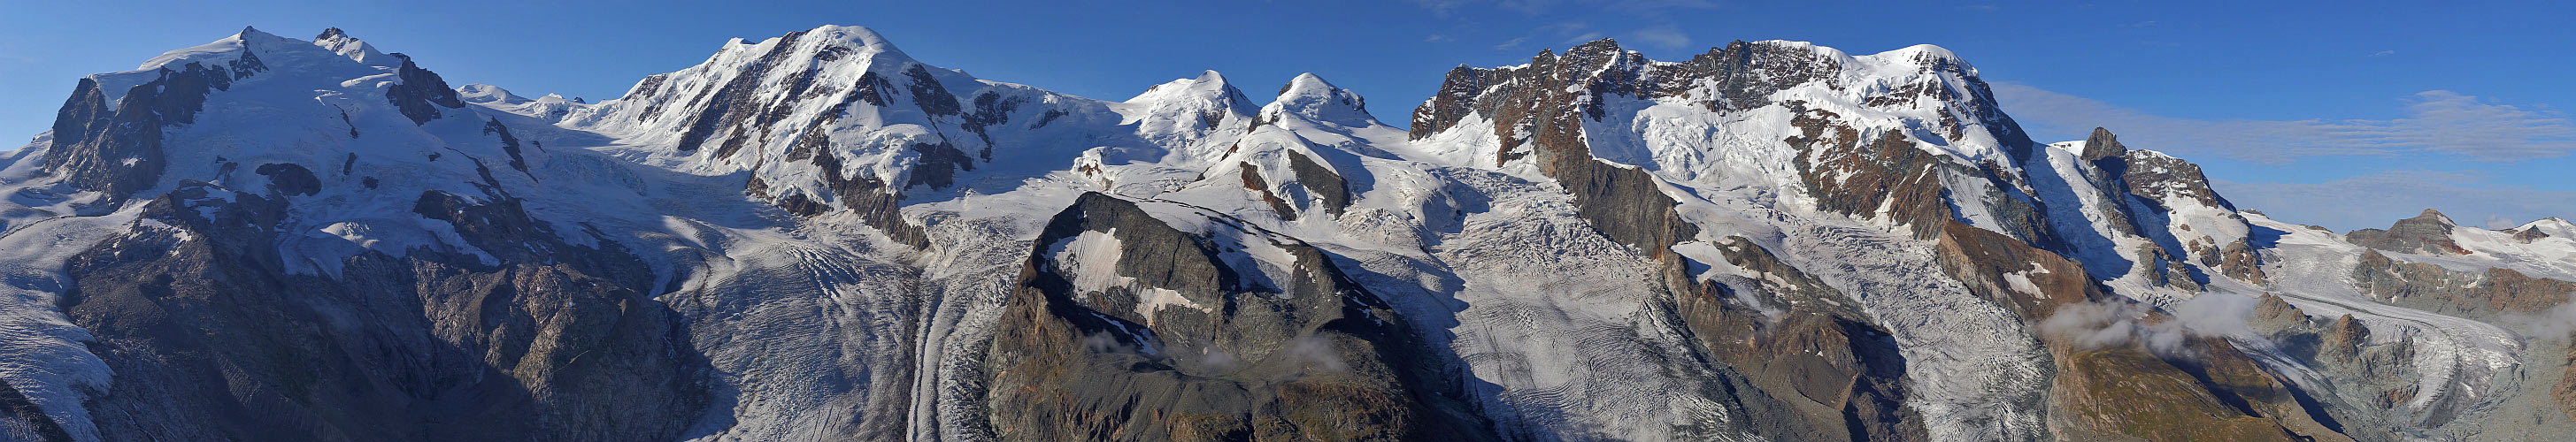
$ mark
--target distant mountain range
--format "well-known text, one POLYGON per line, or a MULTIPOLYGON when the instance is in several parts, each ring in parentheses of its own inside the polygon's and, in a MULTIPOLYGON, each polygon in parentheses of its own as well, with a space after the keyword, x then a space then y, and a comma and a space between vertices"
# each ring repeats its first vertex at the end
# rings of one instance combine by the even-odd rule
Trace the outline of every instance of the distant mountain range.
POLYGON ((1792 41, 1735 42, 1680 61, 1656 61, 1604 39, 1499 68, 1457 67, 1400 129, 1373 118, 1364 98, 1309 73, 1258 101, 1216 71, 1161 84, 1123 102, 1072 96, 921 64, 866 28, 826 26, 756 42, 734 40, 697 66, 644 78, 613 101, 524 97, 492 85, 452 84, 419 61, 328 29, 308 42, 252 30, 78 81, 50 132, 0 158, 0 433, 17 440, 2041 440, 2556 440, 2576 432, 2576 349, 2576 225, 2552 217, 2506 231, 2464 227, 2437 213, 2343 235, 2233 206, 2190 161, 2120 143, 2110 130, 2054 144, 2028 138, 1965 60, 1929 44, 1863 56, 1792 41))

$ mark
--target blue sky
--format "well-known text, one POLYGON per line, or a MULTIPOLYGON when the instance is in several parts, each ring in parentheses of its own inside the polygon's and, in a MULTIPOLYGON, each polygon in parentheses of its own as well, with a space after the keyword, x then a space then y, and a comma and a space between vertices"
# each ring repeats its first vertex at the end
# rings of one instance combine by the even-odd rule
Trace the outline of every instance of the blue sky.
POLYGON ((1102 99, 1123 99, 1157 83, 1215 68, 1250 92, 1310 71, 1372 99, 1372 112, 1398 126, 1451 66, 1520 64, 1537 51, 1609 36, 1656 59, 1679 60, 1732 40, 1801 39, 1862 54, 1931 42, 1963 55, 1997 86, 2007 112, 2044 138, 2074 140, 2098 125, 2111 128, 2133 147, 2167 151, 2203 164, 2224 196, 2282 219, 2337 228, 2381 227, 2429 206, 2473 226, 2576 214, 2576 125, 2567 114, 2576 98, 2576 31, 2563 22, 2576 8, 2562 3, 2404 2, 1762 2, 1703 0, 1405 0, 1376 2, 1086 1, 1020 2, 787 2, 757 6, 713 2, 453 1, 430 2, 38 2, 8 6, 0 25, 0 135, 29 136, 45 129, 76 78, 89 73, 124 70, 160 52, 219 39, 246 25, 300 39, 336 25, 386 51, 407 53, 456 84, 491 83, 530 96, 551 92, 602 100, 621 93, 641 77, 695 65, 728 38, 760 39, 825 24, 868 25, 925 62, 978 75, 1102 99))

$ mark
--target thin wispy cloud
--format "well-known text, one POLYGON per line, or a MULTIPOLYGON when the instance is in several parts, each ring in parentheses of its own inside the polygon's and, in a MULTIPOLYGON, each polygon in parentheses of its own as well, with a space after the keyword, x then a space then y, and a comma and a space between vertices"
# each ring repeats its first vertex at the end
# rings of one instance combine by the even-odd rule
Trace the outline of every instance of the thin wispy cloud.
POLYGON ((1571 46, 1612 36, 1667 48, 1688 48, 1693 40, 1674 25, 1674 14, 1691 10, 1717 9, 1718 4, 1711 0, 1408 0, 1440 17, 1448 17, 1458 13, 1480 10, 1512 11, 1534 16, 1580 15, 1568 13, 1607 11, 1615 15, 1631 15, 1649 26, 1623 32, 1595 30, 1583 22, 1563 22, 1546 25, 1495 45, 1496 50, 1526 49, 1522 45, 1535 41, 1544 42, 1562 39, 1561 45, 1571 46))
POLYGON ((1669 48, 1688 48, 1692 42, 1691 38, 1674 27, 1665 26, 1638 30, 1630 33, 1629 37, 1637 41, 1669 48))
POLYGON ((2368 57, 2379 57, 2392 55, 2396 53, 2395 51, 2391 50, 2383 50, 2368 55, 2368 57))
POLYGON ((1559 22, 1540 26, 1535 31, 1542 34, 1552 33, 1569 34, 1575 32, 1582 31, 1590 28, 1590 24, 1585 22, 1559 22))
POLYGON ((2110 128, 2129 144, 2183 154, 2218 155, 2244 160, 2278 164, 2303 157, 2345 155, 2455 154, 2478 160, 2499 161, 2561 157, 2576 151, 2576 122, 2557 112, 2521 108, 2444 90, 2426 91, 2404 98, 2404 118, 2381 120, 2197 120, 2162 116, 2014 83, 2000 82, 1993 85, 1997 98, 2024 124, 2044 133, 2083 133, 2096 126, 2110 128))
POLYGON ((1413 3, 1441 15, 1474 8, 1492 8, 1508 10, 1534 15, 1550 12, 1561 6, 1570 6, 1586 8, 1596 8, 1643 14, 1679 9, 1711 9, 1718 6, 1716 2, 1709 0, 1409 0, 1413 3))
POLYGON ((1537 38, 1567 38, 1567 45, 1577 44, 1599 38, 1601 33, 1590 31, 1591 27, 1589 23, 1583 22, 1558 22, 1540 26, 1534 29, 1528 34, 1508 40, 1493 47, 1497 50, 1509 50, 1522 49, 1523 45, 1537 38))
MULTIPOLYGON (((2496 184, 2491 176, 2475 172, 2413 171, 2386 171, 2318 183, 2277 183, 2213 179, 2213 188, 2239 207, 2265 211, 2276 219, 2287 222, 2321 225, 2340 232, 2363 228, 2385 228, 2395 220, 2410 217, 2427 208, 2441 210, 2459 220, 2485 220, 2485 227, 2510 227, 2547 216, 2576 216, 2576 191, 2549 190, 2496 184)), ((2125 145, 2129 136, 2121 134, 2125 145)))
POLYGON ((1436 15, 1442 16, 1446 16, 1459 8, 1474 2, 1471 0, 1409 0, 1413 3, 1431 11, 1436 15))
POLYGON ((1433 34, 1425 37, 1424 42, 1442 43, 1455 41, 1455 38, 1442 34, 1433 34))

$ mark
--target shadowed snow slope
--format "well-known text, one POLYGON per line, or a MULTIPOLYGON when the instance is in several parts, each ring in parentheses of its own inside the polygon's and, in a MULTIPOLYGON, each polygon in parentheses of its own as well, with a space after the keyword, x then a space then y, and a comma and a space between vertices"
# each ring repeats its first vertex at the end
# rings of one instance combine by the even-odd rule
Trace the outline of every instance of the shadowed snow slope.
POLYGON ((1501 68, 1454 68, 1400 130, 1372 117, 1363 98, 1310 73, 1293 77, 1262 103, 1213 70, 1154 86, 1123 102, 1078 97, 922 64, 867 28, 825 26, 760 41, 727 41, 701 64, 640 80, 619 99, 528 98, 492 85, 450 83, 418 61, 330 28, 309 42, 252 30, 78 81, 51 132, 0 158, 0 273, 0 432, 28 440, 138 440, 175 435, 254 440, 1237 440, 1252 439, 1669 440, 2541 440, 2576 429, 2564 311, 2576 274, 2576 227, 2553 218, 2502 231, 2458 226, 2435 213, 2349 236, 2273 220, 2216 195, 2196 165, 2098 131, 2083 141, 2036 143, 1998 106, 1974 66, 1936 45, 1857 55, 1797 41, 1734 42, 1681 61, 1656 61, 1604 39, 1501 68))

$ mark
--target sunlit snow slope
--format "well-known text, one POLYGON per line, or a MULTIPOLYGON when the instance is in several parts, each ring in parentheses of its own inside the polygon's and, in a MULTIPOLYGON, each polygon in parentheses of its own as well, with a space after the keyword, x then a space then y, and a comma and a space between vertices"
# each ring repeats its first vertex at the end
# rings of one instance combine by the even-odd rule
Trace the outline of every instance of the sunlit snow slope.
POLYGON ((493 85, 450 84, 416 60, 329 29, 309 42, 253 30, 79 81, 52 131, 0 157, 0 273, 0 431, 23 440, 1174 440, 1313 439, 1508 440, 2546 440, 2576 428, 2568 333, 2576 327, 2576 227, 2554 218, 2503 231, 2458 226, 2436 213, 2348 235, 2287 223, 2232 205, 2186 159, 2122 145, 2108 129, 2079 141, 2035 142, 1999 107, 1973 65, 1935 45, 1858 55, 1798 41, 1735 42, 1680 61, 1656 61, 1604 39, 1501 68, 1457 67, 1400 129, 1376 119, 1364 98, 1308 73, 1257 99, 1220 72, 1189 73, 1120 102, 1073 96, 922 64, 867 28, 828 26, 757 41, 733 39, 697 66, 641 79, 619 99, 527 98, 493 85))

